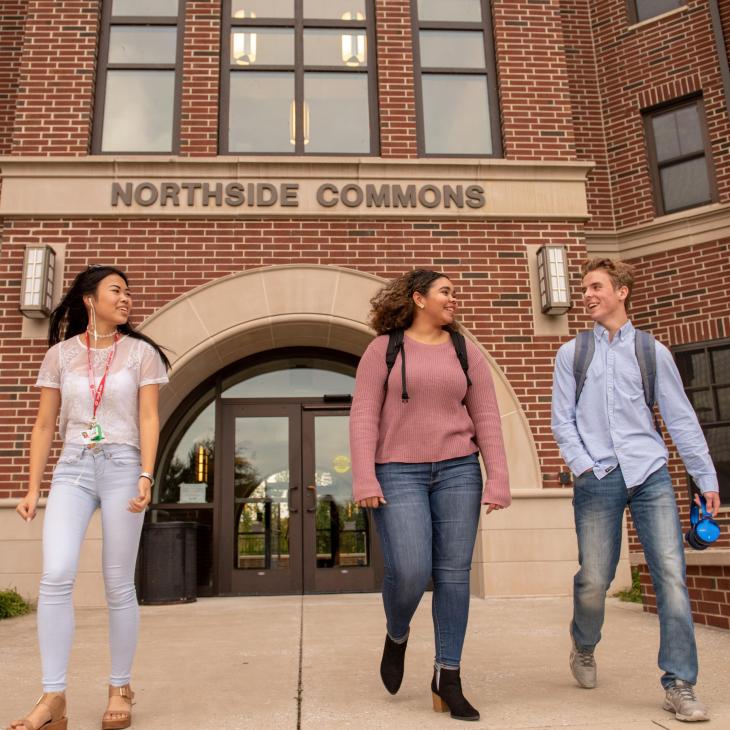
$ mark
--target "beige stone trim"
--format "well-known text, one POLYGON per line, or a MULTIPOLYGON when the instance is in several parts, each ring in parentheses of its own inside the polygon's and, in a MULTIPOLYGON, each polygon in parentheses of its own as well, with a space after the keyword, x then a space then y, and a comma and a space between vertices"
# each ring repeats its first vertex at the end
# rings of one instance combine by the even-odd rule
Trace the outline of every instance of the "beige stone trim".
MULTIPOLYGON (((730 565, 730 549, 726 548, 710 548, 704 551, 697 551, 689 548, 685 548, 685 559, 687 565, 712 566, 721 566, 730 565)), ((632 566, 643 565, 648 564, 643 551, 630 553, 630 561, 632 566)))
POLYGON ((588 162, 529 162, 487 159, 443 160, 385 160, 381 158, 307 158, 285 159, 274 157, 248 158, 240 157, 192 158, 130 156, 126 157, 91 156, 80 158, 0 157, 0 168, 3 180, 0 202, 0 216, 45 218, 77 216, 106 217, 252 217, 297 216, 376 217, 456 217, 582 220, 588 218, 584 179, 593 164, 588 162), (181 205, 155 203, 148 206, 137 204, 112 206, 112 183, 180 183, 193 181, 211 184, 239 182, 295 183, 299 185, 297 208, 277 205, 265 207, 203 205, 198 194, 190 207, 180 194, 181 205), (355 207, 344 206, 324 207, 317 202, 316 191, 322 183, 333 183, 340 188, 344 185, 422 185, 481 186, 486 200, 482 206, 446 207, 443 201, 435 207, 366 207, 364 203, 355 207))
POLYGON ((661 217, 641 225, 616 231, 586 231, 585 236, 588 256, 610 256, 627 260, 712 241, 730 236, 730 204, 721 204, 717 203, 661 217))
MULTIPOLYGON (((383 286, 384 280, 365 273, 338 267, 310 265, 305 266, 287 265, 241 272, 210 282, 183 295, 159 310, 140 327, 168 350, 173 367, 169 385, 162 389, 160 402, 161 422, 165 423, 185 396, 201 382, 225 366, 255 353, 286 346, 316 346, 336 349, 358 355, 362 354, 373 335, 367 325, 370 298, 383 286)), ((512 489, 535 488, 541 481, 537 452, 527 420, 505 375, 475 338, 470 336, 489 363, 495 382, 509 462, 512 489)))
MULTIPOLYGON (((474 552, 471 587, 474 594, 485 597, 544 596, 563 596, 572 594, 573 578, 579 567, 572 503, 573 489, 530 489, 513 491, 514 503, 510 508, 483 516, 474 552)), ((619 564, 610 592, 625 588, 631 584, 626 517, 622 520, 622 537, 619 564)))
POLYGON ((683 5, 680 7, 672 9, 663 13, 627 26, 626 31, 633 31, 675 15, 681 14, 687 11, 689 6, 687 5, 683 5))
MULTIPOLYGON (((0 590, 11 588, 32 601, 37 600, 42 567, 42 536, 46 499, 40 501, 35 519, 30 523, 23 522, 14 511, 18 499, 1 499, 0 504, 0 590)), ((92 517, 80 552, 78 569, 73 592, 74 604, 78 607, 94 607, 106 605, 102 572, 102 538, 101 513, 97 510, 92 517)))

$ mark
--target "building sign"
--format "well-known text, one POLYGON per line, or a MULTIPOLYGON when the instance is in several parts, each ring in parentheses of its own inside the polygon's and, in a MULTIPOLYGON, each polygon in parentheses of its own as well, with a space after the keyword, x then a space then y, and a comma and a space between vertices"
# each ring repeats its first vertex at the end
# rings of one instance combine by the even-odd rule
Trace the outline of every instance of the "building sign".
POLYGON ((90 156, 86 158, 28 158, 0 156, 0 217, 58 218, 67 216, 169 218, 220 217, 333 217, 529 219, 586 219, 585 178, 592 163, 494 160, 385 160, 377 158, 338 159, 220 158, 215 159, 90 156))
MULTIPOLYGON (((165 181, 159 182, 144 181, 140 182, 111 182, 111 207, 152 206, 238 208, 300 208, 301 185, 297 182, 239 182, 165 181)), ((442 207, 455 210, 483 208, 486 202, 484 186, 476 184, 437 184, 347 183, 321 182, 314 191, 315 203, 325 209, 340 208, 345 210, 364 207, 370 209, 420 209, 430 210, 442 207)))

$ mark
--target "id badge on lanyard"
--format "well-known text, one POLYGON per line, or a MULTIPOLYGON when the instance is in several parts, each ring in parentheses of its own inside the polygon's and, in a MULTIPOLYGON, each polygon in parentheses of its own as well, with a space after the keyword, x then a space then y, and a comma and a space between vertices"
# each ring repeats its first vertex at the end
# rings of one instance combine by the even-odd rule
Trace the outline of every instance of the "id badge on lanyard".
POLYGON ((87 331, 86 336, 88 371, 89 387, 91 392, 93 408, 92 417, 87 428, 81 431, 81 436, 84 444, 90 447, 98 444, 106 440, 102 427, 97 421, 97 412, 102 399, 110 367, 115 355, 118 338, 118 334, 115 334, 113 343, 108 357, 106 363, 104 373, 98 387, 96 386, 91 353, 90 339, 87 331))

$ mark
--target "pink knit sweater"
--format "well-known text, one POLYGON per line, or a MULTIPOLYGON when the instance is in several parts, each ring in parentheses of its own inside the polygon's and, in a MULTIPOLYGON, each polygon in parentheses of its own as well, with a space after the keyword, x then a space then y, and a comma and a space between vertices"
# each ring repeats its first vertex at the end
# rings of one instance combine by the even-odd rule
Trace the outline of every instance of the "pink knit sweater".
POLYGON ((468 455, 477 451, 481 453, 487 474, 482 501, 507 507, 511 502, 507 464, 494 385, 487 363, 477 348, 467 339, 467 352, 472 386, 467 389, 466 379, 451 341, 437 345, 419 343, 405 335, 406 379, 409 402, 402 402, 400 353, 389 376, 387 394, 383 387, 388 367, 384 361, 389 337, 384 335, 374 339, 365 351, 357 370, 355 390, 350 416, 350 442, 355 500, 383 495, 375 473, 375 464, 393 462, 417 463, 434 462, 468 455), (466 394, 465 407, 461 404, 466 394))

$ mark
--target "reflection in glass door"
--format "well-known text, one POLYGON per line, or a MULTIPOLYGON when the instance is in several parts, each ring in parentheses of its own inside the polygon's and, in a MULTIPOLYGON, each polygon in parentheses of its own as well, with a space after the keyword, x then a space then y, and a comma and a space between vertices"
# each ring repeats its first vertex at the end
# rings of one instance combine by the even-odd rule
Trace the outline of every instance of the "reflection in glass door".
POLYGON ((227 454, 231 454, 224 486, 224 528, 221 543, 221 565, 232 565, 232 570, 223 570, 222 580, 230 583, 225 592, 253 594, 297 592, 301 591, 301 524, 299 520, 299 449, 298 407, 285 405, 256 405, 252 406, 232 406, 226 409, 224 440, 228 440, 227 454))
POLYGON ((302 401, 272 403, 259 401, 223 403, 222 407, 221 532, 219 546, 220 592, 241 595, 291 593, 377 591, 382 577, 381 561, 367 512, 353 502, 348 429, 348 406, 313 404, 302 401))
POLYGON ((352 474, 349 445, 348 425, 349 417, 347 410, 307 410, 306 405, 303 414, 303 462, 306 487, 304 522, 304 579, 306 592, 377 591, 377 578, 373 567, 372 538, 368 513, 357 505, 352 498, 352 474))
POLYGON ((285 417, 263 417, 259 418, 235 418, 234 492, 236 541, 235 546, 235 568, 245 570, 286 570, 289 565, 289 511, 288 504, 289 484, 288 443, 289 419, 285 417))

